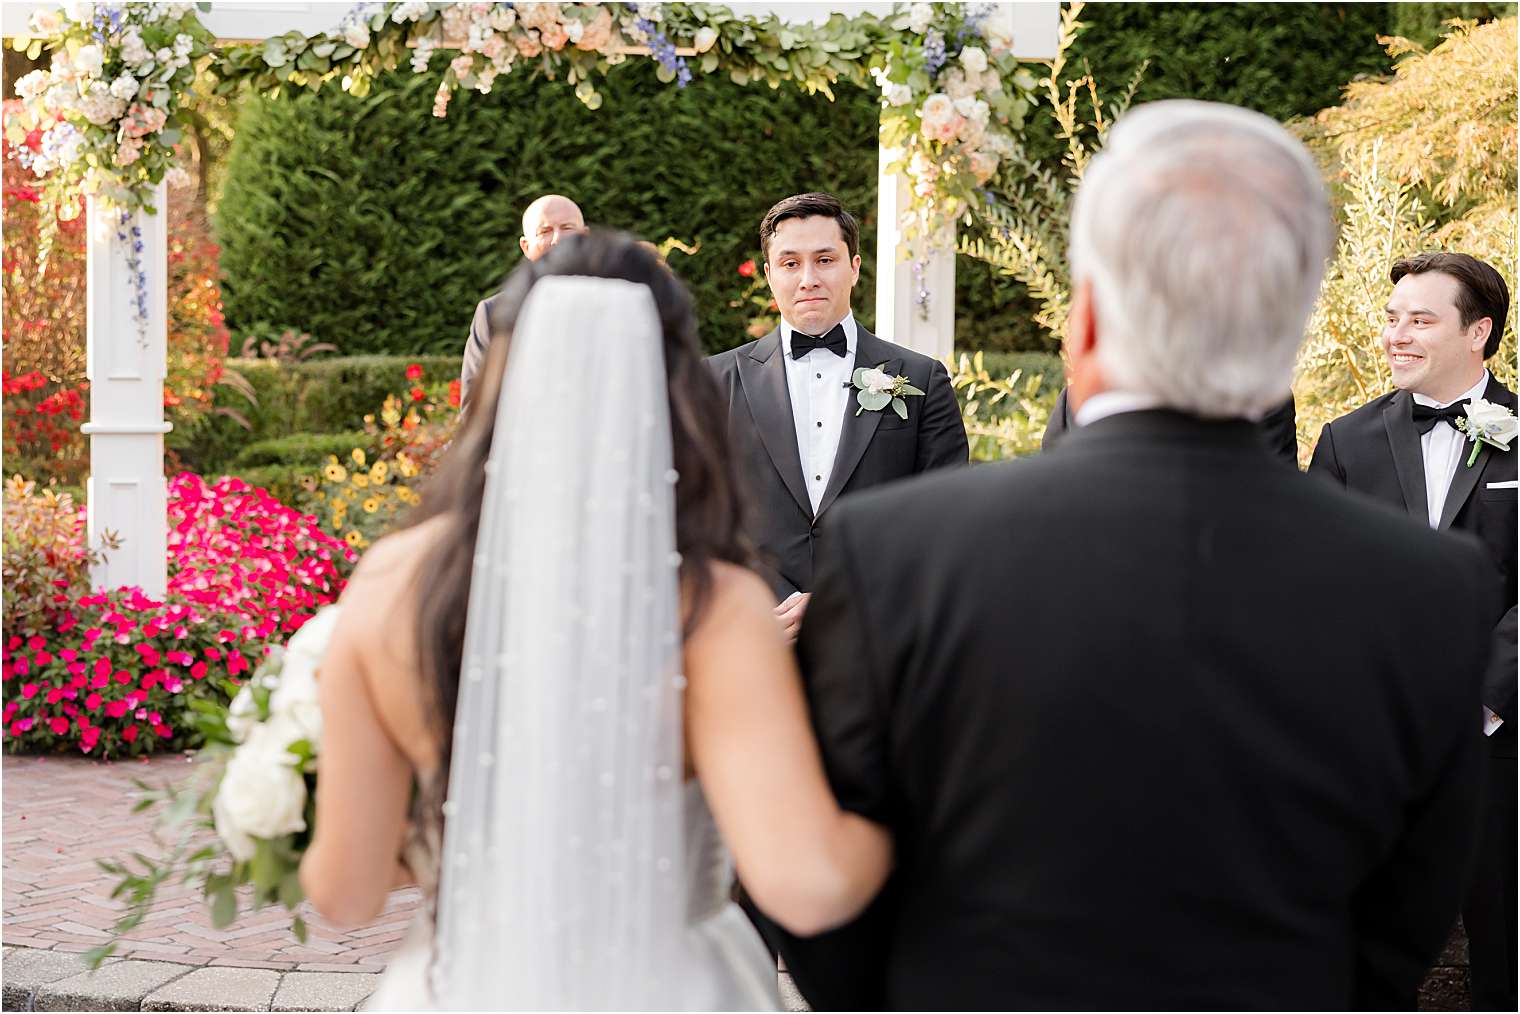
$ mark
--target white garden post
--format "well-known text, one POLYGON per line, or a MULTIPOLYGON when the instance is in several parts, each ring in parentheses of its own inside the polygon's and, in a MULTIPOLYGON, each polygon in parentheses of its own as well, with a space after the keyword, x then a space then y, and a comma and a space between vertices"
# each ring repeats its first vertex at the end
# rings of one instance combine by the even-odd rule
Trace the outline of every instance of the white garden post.
POLYGON ((118 212, 104 210, 92 199, 87 209, 87 342, 90 419, 81 429, 90 439, 90 472, 87 492, 89 545, 99 547, 105 531, 117 534, 122 542, 91 575, 96 588, 136 585, 151 597, 161 597, 166 588, 167 552, 166 490, 163 460, 164 435, 172 428, 163 415, 167 328, 167 189, 161 182, 152 197, 159 214, 138 213, 123 225, 118 212), (136 258, 146 279, 145 317, 138 319, 139 297, 131 257, 136 242, 142 243, 136 258))

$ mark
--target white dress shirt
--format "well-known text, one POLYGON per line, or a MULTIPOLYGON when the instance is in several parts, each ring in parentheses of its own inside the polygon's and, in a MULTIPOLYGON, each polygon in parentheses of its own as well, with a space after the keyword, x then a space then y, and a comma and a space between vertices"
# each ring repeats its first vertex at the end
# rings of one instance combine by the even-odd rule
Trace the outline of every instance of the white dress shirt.
POLYGON ((793 328, 783 320, 779 326, 788 389, 801 464, 812 510, 816 514, 833 469, 849 393, 845 387, 853 374, 857 343, 856 323, 851 312, 841 320, 847 345, 846 355, 841 357, 826 349, 813 349, 798 360, 791 356, 793 328))
MULTIPOLYGON (((1444 420, 1435 423, 1431 430, 1420 437, 1428 505, 1428 523, 1433 529, 1438 526, 1453 479, 1470 450, 1466 436, 1452 425, 1444 420)), ((1413 394, 1415 403, 1438 409, 1468 399, 1481 399, 1486 390, 1490 374, 1485 370, 1475 385, 1459 397, 1443 403, 1420 394, 1413 394)))
POLYGON ((1074 425, 1085 426, 1107 417, 1129 412, 1144 411, 1161 407, 1163 403, 1161 399, 1155 396, 1141 393, 1117 390, 1107 390, 1089 397, 1073 417, 1074 425))

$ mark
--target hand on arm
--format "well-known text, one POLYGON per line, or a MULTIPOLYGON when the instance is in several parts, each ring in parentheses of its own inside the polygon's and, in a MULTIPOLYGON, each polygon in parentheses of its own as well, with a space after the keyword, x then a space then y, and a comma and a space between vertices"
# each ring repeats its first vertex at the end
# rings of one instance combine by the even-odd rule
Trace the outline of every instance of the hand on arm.
POLYGON ((744 883, 757 905, 791 932, 808 936, 841 924, 856 915, 878 891, 891 868, 892 838, 877 824, 841 810, 828 785, 792 656, 778 633, 768 590, 756 577, 737 568, 725 567, 719 574, 707 612, 686 645, 688 746, 695 770, 744 883))
POLYGON ((808 602, 811 594, 798 592, 793 594, 775 607, 774 613, 781 625, 786 644, 795 645, 808 602))

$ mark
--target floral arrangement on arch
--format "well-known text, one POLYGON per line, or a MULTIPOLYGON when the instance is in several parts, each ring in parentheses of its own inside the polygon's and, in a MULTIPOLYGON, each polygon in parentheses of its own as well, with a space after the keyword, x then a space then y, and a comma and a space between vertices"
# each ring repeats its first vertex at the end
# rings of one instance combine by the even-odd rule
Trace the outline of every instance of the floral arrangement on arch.
MULTIPOLYGON (((75 218, 81 210, 79 196, 93 197, 119 214, 119 236, 140 253, 131 219, 137 211, 156 212, 151 202, 154 186, 175 170, 174 147, 182 136, 175 119, 184 95, 194 82, 197 61, 209 51, 213 39, 195 16, 195 3, 85 2, 72 1, 58 10, 43 8, 32 13, 29 36, 18 37, 13 44, 35 60, 47 47, 52 53, 50 69, 32 71, 15 81, 15 91, 25 104, 26 116, 6 130, 21 135, 34 127, 43 127, 39 148, 26 156, 26 163, 43 179, 44 231, 54 220, 75 218)), ((146 318, 146 285, 138 285, 139 318, 146 318)), ((44 234, 41 252, 45 261, 51 235, 44 234)))
POLYGON ((996 15, 997 4, 913 3, 890 23, 902 34, 888 45, 885 60, 871 71, 882 93, 881 144, 893 154, 889 167, 904 173, 912 182, 910 204, 902 224, 916 259, 956 220, 993 199, 984 188, 1017 149, 1014 134, 1023 124, 1037 80, 1027 69, 1018 67, 1013 56, 1013 38, 996 15))

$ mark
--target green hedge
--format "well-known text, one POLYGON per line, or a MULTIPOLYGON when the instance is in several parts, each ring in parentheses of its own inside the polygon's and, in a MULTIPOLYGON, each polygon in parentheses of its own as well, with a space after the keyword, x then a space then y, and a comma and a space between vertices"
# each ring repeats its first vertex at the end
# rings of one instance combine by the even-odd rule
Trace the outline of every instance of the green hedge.
POLYGON ((424 368, 423 384, 436 385, 457 377, 460 363, 459 354, 431 356, 379 356, 339 357, 288 364, 269 360, 228 360, 228 366, 249 381, 259 399, 256 406, 241 405, 234 394, 226 400, 245 415, 251 427, 246 429, 227 416, 207 416, 193 429, 177 429, 169 434, 166 442, 185 467, 207 475, 231 466, 241 455, 263 441, 299 434, 324 434, 348 432, 361 425, 365 415, 376 413, 388 393, 402 393, 412 385, 405 375, 408 365, 416 363, 424 368))
POLYGON ((341 432, 303 433, 258 441, 243 448, 233 460, 231 467, 237 469, 286 464, 310 464, 322 462, 331 454, 346 459, 353 448, 368 448, 373 442, 370 436, 362 430, 341 432))
MULTIPOLYGON (((490 95, 462 94, 442 120, 427 115, 445 61, 435 56, 435 73, 416 75, 405 69, 381 78, 363 100, 334 89, 244 102, 217 215, 227 318, 234 329, 295 327, 350 353, 459 353, 475 304, 520 260, 517 243, 521 210, 547 190, 570 194, 592 220, 658 241, 670 236, 701 245, 694 257, 672 252, 671 266, 691 283, 702 311, 703 342, 714 352, 743 342, 751 307, 730 305, 744 288, 736 266, 758 252, 757 221, 774 199, 805 189, 831 189, 863 218, 865 265, 854 305, 867 326, 874 318, 877 105, 874 91, 841 86, 835 102, 785 87, 735 86, 721 75, 700 78, 684 90, 657 81, 650 61, 634 61, 608 77, 602 110, 585 110, 564 83, 516 73, 498 79, 490 95)), ((1389 63, 1375 37, 1390 25, 1390 4, 1168 4, 1090 3, 1069 65, 1075 74, 1091 65, 1107 98, 1114 98, 1143 59, 1152 59, 1138 99, 1188 96, 1243 104, 1285 119, 1336 103, 1342 85, 1359 74, 1386 72, 1389 63)), ((1023 287, 969 258, 958 259, 957 336, 962 348, 1050 351, 1054 343, 1034 325, 1023 287)), ((1037 109, 1025 141, 1036 154, 1059 152, 1047 115, 1037 109)))

